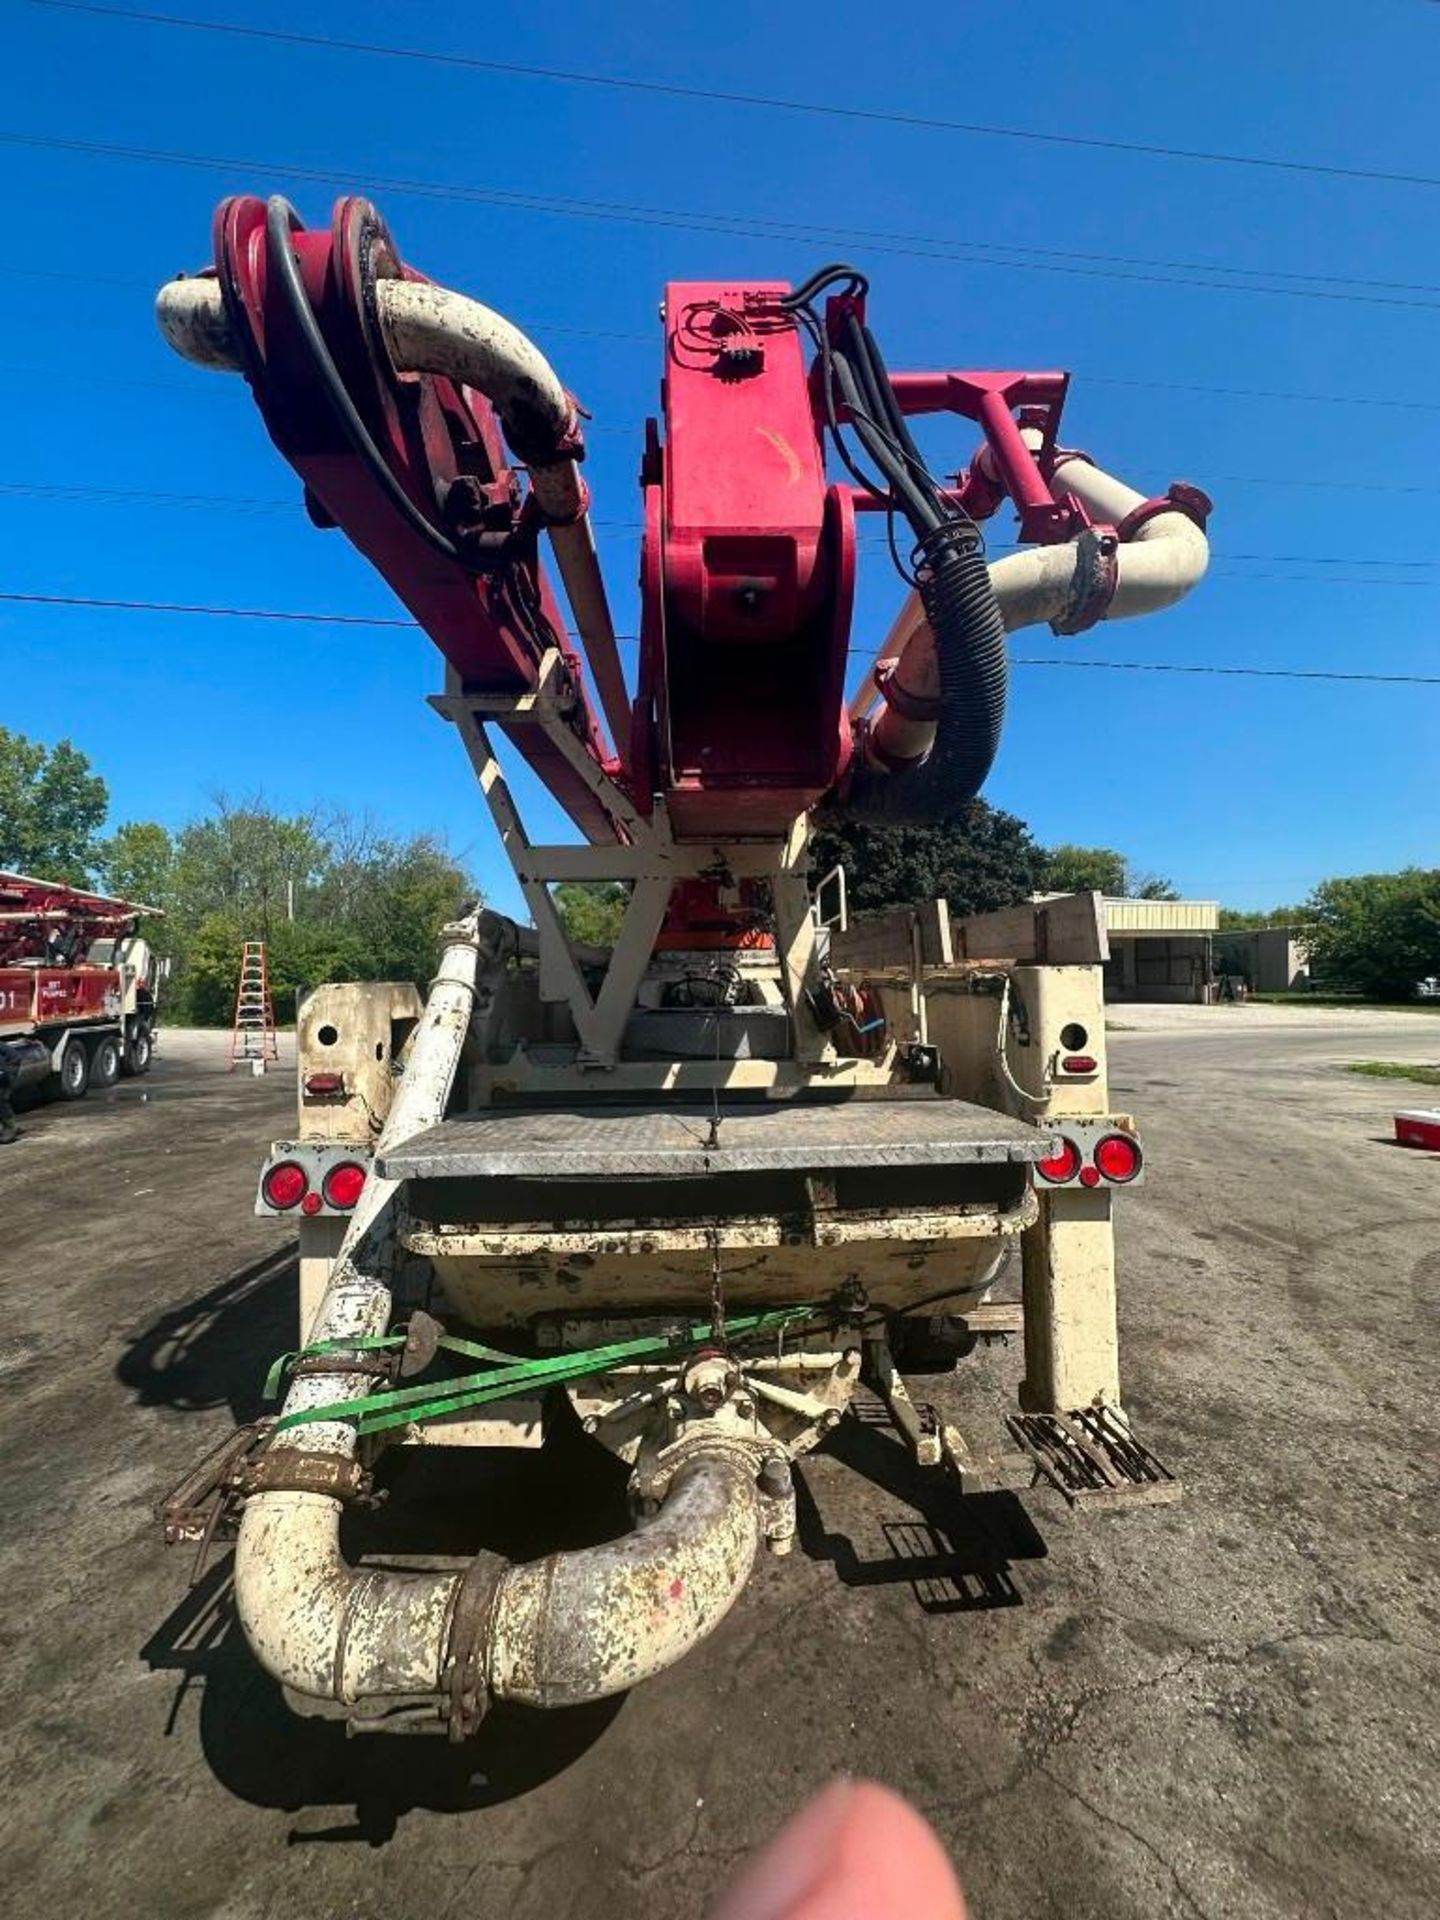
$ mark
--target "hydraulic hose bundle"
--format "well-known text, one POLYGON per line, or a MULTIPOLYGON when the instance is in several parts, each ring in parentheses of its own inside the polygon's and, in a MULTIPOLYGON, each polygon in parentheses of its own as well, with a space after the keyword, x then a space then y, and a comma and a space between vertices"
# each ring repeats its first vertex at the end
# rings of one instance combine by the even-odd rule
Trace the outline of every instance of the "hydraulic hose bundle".
POLYGON ((933 746, 921 761, 888 769, 858 765, 836 810, 847 818, 891 825, 933 824, 949 820, 980 791, 993 764, 1003 727, 1008 681, 1004 620, 991 583, 979 529, 969 515, 946 499, 915 444, 874 336, 856 309, 867 283, 851 268, 835 265, 813 276, 783 303, 806 325, 818 349, 822 387, 832 437, 848 469, 864 487, 888 493, 892 514, 902 513, 915 537, 914 580, 935 638, 940 686, 932 713, 937 725, 933 746), (841 278, 847 283, 834 330, 812 310, 811 303, 819 289, 841 278), (837 397, 862 448, 882 477, 883 488, 860 470, 844 444, 837 397))

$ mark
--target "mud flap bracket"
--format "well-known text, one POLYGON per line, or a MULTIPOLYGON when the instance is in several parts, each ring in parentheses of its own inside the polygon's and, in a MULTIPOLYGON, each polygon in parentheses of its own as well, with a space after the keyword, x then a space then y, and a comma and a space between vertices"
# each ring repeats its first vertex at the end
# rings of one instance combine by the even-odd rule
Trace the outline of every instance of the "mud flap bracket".
POLYGON ((268 1443, 275 1426, 275 1418, 266 1418, 240 1427, 203 1458, 158 1505, 157 1513, 167 1546, 193 1541, 199 1545, 189 1581, 192 1586, 200 1579, 213 1541, 232 1537, 237 1527, 246 1474, 268 1443))

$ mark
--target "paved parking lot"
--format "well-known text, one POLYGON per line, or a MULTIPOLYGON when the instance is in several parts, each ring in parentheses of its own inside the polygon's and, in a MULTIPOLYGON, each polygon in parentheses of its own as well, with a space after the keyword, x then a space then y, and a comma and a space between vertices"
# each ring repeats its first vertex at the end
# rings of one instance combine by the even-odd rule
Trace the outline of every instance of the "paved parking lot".
MULTIPOLYGON (((5 1321, 0 1340, 0 1578, 5 1759, 0 1764, 0 1912, 280 1920, 701 1916, 709 1893, 800 1799, 837 1770, 868 1772, 910 1795, 946 1836, 981 1920, 1263 1916, 1429 1920, 1440 1908, 1440 1564, 1434 1371, 1440 1348, 1440 1159, 1390 1145, 1388 1112, 1428 1093, 1342 1074, 1343 1059, 1440 1057, 1440 1020, 1427 1016, 1123 1008, 1111 1039, 1114 1100, 1141 1116, 1151 1151, 1151 1180, 1119 1205, 1126 1398, 1145 1436, 1185 1477, 1185 1503, 1117 1519, 1077 1520, 1051 1495, 957 1498, 942 1480, 921 1481, 885 1431, 853 1421, 804 1470, 801 1552, 763 1567, 725 1627, 687 1663, 627 1700, 545 1718, 498 1709, 467 1750, 292 1721, 229 1623, 223 1562, 188 1596, 185 1554, 160 1548, 150 1507, 204 1448, 253 1411, 266 1362, 292 1338, 294 1274, 285 1229, 249 1215, 257 1156, 289 1115, 289 1076, 227 1077, 222 1037, 168 1035, 152 1077, 76 1107, 39 1110, 0 1161, 5 1321)), ((622 1525, 621 1476, 583 1449, 466 1472, 459 1499, 428 1460, 407 1460, 382 1540, 393 1551, 442 1530, 448 1545, 529 1554, 622 1525)), ((994 1351, 943 1388, 946 1405, 983 1438, 1019 1368, 1014 1352, 994 1351)))

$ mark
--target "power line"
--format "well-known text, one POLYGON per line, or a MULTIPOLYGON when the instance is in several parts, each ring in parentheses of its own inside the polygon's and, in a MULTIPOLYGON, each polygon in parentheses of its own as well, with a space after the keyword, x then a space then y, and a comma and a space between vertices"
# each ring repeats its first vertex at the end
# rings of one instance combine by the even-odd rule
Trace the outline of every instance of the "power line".
MULTIPOLYGON (((1230 398, 1257 399, 1328 407, 1351 406, 1406 411, 1440 412, 1440 402, 1362 393, 1323 393, 1225 386, 1101 374, 1081 369, 1071 369, 1071 378, 1092 384, 1230 398)), ((140 380, 123 375, 74 369, 21 366, 0 364, 0 372, 43 379, 91 381, 111 385, 134 385, 191 390, 190 383, 174 380, 140 380)), ((138 280, 98 279, 82 274, 7 265, 0 267, 0 277, 15 276, 74 281, 130 288, 153 295, 153 285, 138 280)), ((555 333, 653 346, 652 335, 594 329, 548 320, 532 320, 529 324, 555 333)), ((1218 479, 1243 479, 1245 484, 1343 487, 1349 490, 1430 492, 1438 489, 1407 487, 1368 488, 1359 483, 1270 476, 1262 477, 1214 476, 1218 479)), ((587 423, 586 433, 629 432, 627 427, 606 423, 587 423)), ((18 137, 0 131, 0 142, 15 143, 18 137)), ((326 175, 333 182, 343 182, 348 176, 326 175)))
POLYGON ((1293 402, 1326 406, 1365 406, 1407 411, 1440 412, 1440 401, 1423 401, 1365 394, 1346 394, 1301 392, 1286 390, 1204 385, 1195 383, 1113 376, 1088 373, 1083 377, 1091 383, 1159 391, 1202 394, 1207 396, 1293 402))
MULTIPOLYGON (((1440 300, 1260 283, 1261 270, 1181 262, 1178 271, 1163 270, 1165 262, 1137 262, 1135 268, 1097 263, 1113 256, 1062 254, 1061 250, 1007 248, 1001 244, 876 230, 831 227, 752 214, 745 215, 664 208, 372 174, 366 178, 369 190, 534 212, 566 218, 646 226, 832 248, 860 244, 870 251, 937 262, 1234 293, 1239 292, 1440 312, 1440 300), (1216 273, 1251 276, 1250 281, 1210 278, 1216 273)), ((353 172, 161 149, 19 133, 0 130, 0 142, 21 147, 228 173, 244 172, 332 184, 356 184, 353 172)), ((1271 270, 1271 279, 1319 279, 1325 276, 1289 275, 1271 270)))
MULTIPOLYGON (((87 596, 0 591, 0 602, 100 610, 393 629, 421 632, 420 624, 409 619, 322 612, 104 598, 87 596)), ((1081 668, 1107 671, 1154 672, 1295 680, 1440 685, 1440 676, 1340 672, 1278 668, 1011 656, 1012 666, 1081 668)), ((639 644, 637 635, 623 634, 615 637, 629 644, 639 644)), ((870 656, 869 648, 853 648, 851 654, 870 656)))
MULTIPOLYGON (((296 513, 299 500, 276 497, 210 495, 197 492, 175 492, 97 485, 89 486, 0 479, 0 496, 101 506, 133 504, 187 510, 247 513, 296 513)), ((1424 570, 1440 569, 1440 559, 1347 555, 1333 557, 1317 555, 1229 553, 1222 549, 1213 556, 1221 563, 1213 578, 1264 579, 1302 583, 1310 576, 1325 584, 1408 587, 1440 584, 1419 580, 1382 580, 1364 576, 1226 573, 1223 568, 1236 563, 1330 568, 1343 566, 1424 570)), ((599 531, 635 535, 643 531, 643 521, 594 517, 591 524, 599 531)), ((858 535, 861 546, 888 547, 887 537, 879 533, 858 535)), ((991 552, 1002 551, 992 542, 991 552)))
POLYGON ((1052 657, 1012 657, 1010 663, 1015 666, 1086 668, 1114 671, 1209 675, 1292 680, 1440 686, 1440 676, 1401 675, 1217 665, 1071 659, 1052 657))
POLYGON ((409 619, 354 615, 339 613, 238 607, 28 592, 0 591, 0 602, 126 612, 295 623, 320 624, 419 631, 418 623, 409 619))
POLYGON ((559 67, 504 61, 406 46, 209 20, 152 11, 87 4, 85 0, 31 0, 49 9, 143 24, 569 84, 814 116, 1054 146, 1396 185, 1440 188, 1440 177, 1303 160, 1289 157, 1252 155, 950 119, 914 113, 727 90, 559 67))

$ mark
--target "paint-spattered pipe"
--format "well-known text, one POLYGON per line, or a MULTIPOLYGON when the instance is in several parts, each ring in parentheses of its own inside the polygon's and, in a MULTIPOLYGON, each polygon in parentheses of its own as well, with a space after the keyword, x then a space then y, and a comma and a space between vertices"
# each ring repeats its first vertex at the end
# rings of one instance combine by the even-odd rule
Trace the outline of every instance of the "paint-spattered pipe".
MULTIPOLYGON (((937 700, 940 682, 933 637, 918 594, 909 595, 850 708, 857 720, 874 707, 880 679, 888 679, 898 698, 877 715, 869 737, 869 751, 879 763, 911 761, 929 751, 936 723, 913 712, 937 700)), ((1113 589, 1101 619, 1114 620, 1149 614, 1177 603, 1201 580, 1209 563, 1206 533, 1185 513, 1176 511, 1154 514, 1115 552, 1113 589)), ((1079 541, 1025 549, 994 561, 988 570, 1007 632, 1065 620, 1084 588, 1087 558, 1079 541)), ((1053 482, 1055 493, 1073 493, 1099 523, 1115 525, 1144 503, 1145 496, 1077 455, 1057 461, 1053 482)))
MULTIPOLYGON (((398 372, 439 375, 485 396, 500 417, 509 446, 529 468, 535 502, 547 522, 557 565, 593 675, 615 750, 623 757, 628 748, 630 701, 588 511, 588 496, 575 458, 561 450, 576 437, 576 410, 548 359, 520 328, 478 301, 426 282, 379 278, 375 284, 376 311, 391 360, 398 372)), ((240 371, 242 364, 216 279, 200 276, 168 281, 157 294, 156 317, 165 340, 184 358, 213 370, 240 371)))
POLYGON ((753 1568, 759 1540, 754 1462, 730 1451, 699 1452, 678 1474, 658 1515, 618 1541, 509 1569, 498 1586, 487 1666, 495 1696, 556 1708, 622 1692, 670 1667, 711 1632, 738 1598, 753 1568))
MULTIPOLYGON (((620 1692, 669 1667, 712 1631, 738 1597, 751 1571, 759 1542, 753 1461, 718 1444, 685 1462, 657 1516, 616 1542, 519 1566, 496 1564, 489 1580, 491 1606, 467 1650, 479 1684, 496 1696, 552 1707, 620 1692)), ((352 1704, 376 1698, 441 1697, 455 1652, 463 1574, 354 1568, 340 1552, 341 1502, 323 1494, 260 1491, 247 1500, 236 1548, 235 1591, 241 1626, 257 1659, 278 1681, 298 1693, 352 1704)), ((479 969, 486 956, 510 951, 513 928, 487 913, 451 929, 376 1155, 442 1119, 466 1038, 479 969)), ((352 1219, 310 1335, 312 1342, 349 1340, 389 1330, 393 1184, 372 1176, 352 1219)), ((321 1373, 293 1379, 283 1413, 320 1408, 351 1396, 354 1375, 321 1373)), ((337 1419, 290 1429, 293 1445, 331 1457, 353 1459, 358 1441, 353 1424, 337 1419)))

